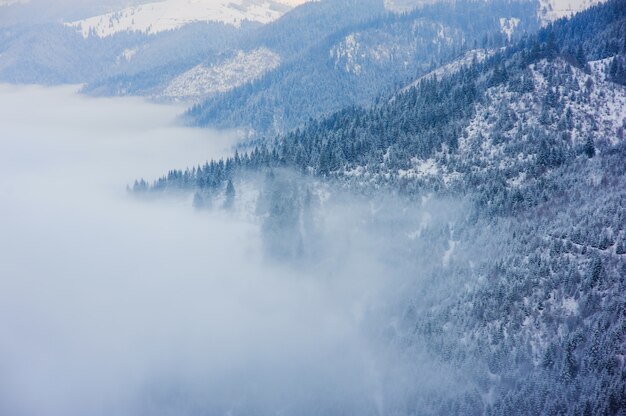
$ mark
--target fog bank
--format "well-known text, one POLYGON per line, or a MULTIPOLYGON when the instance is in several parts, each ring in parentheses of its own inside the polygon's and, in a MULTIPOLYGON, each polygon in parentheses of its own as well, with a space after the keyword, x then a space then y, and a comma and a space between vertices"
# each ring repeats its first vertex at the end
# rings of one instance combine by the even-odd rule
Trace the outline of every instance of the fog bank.
POLYGON ((145 202, 126 194, 125 185, 140 177, 153 178, 174 167, 185 167, 228 153, 236 138, 234 134, 176 127, 174 121, 181 108, 155 105, 132 99, 93 99, 74 95, 74 87, 52 88, 0 86, 0 344, 0 414, 21 415, 56 415, 329 414, 383 414, 407 406, 418 392, 455 385, 454 376, 415 351, 389 345, 388 300, 404 289, 404 273, 394 258, 382 259, 384 238, 371 239, 365 234, 353 233, 346 224, 359 228, 358 209, 333 208, 328 237, 327 261, 298 268, 265 258, 259 224, 219 211, 193 211, 190 196, 145 202))

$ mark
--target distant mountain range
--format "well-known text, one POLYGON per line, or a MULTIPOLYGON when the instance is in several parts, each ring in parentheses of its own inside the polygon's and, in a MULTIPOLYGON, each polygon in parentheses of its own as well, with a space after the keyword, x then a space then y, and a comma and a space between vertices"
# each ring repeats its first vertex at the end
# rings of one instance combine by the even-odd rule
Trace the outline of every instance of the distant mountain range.
MULTIPOLYGON (((66 21, 64 29, 58 22, 58 15, 51 12, 45 3, 4 0, 0 5, 6 8, 6 21, 0 20, 0 54, 0 81, 50 84, 61 83, 99 83, 93 90, 105 94, 139 94, 159 97, 167 89, 169 81, 200 64, 207 68, 213 65, 224 65, 231 56, 265 47, 280 56, 282 65, 289 64, 294 54, 304 53, 315 44, 352 25, 369 21, 387 12, 398 13, 440 4, 455 4, 450 2, 403 0, 384 0, 356 2, 345 0, 324 0, 320 2, 301 0, 168 0, 156 2, 132 2, 129 7, 116 8, 119 2, 111 0, 98 7, 72 7, 78 14, 109 7, 109 12, 66 21), (136 85, 139 73, 150 79, 148 85, 136 85), (288 52, 276 47, 276 42, 291 42, 288 52), (53 16, 49 22, 35 12, 40 9, 53 16), (202 40, 217 38, 219 42, 195 42, 192 37, 202 40), (124 85, 115 87, 115 79, 124 85), (110 78, 109 88, 103 88, 110 78), (300 28, 293 25, 300 21, 300 28), (308 33, 301 33, 306 26, 308 33)), ((589 6, 594 1, 570 2, 561 4, 561 0, 552 2, 528 3, 530 12, 525 14, 522 26, 518 26, 520 17, 502 16, 501 30, 508 36, 528 30, 529 20, 547 21, 589 6)), ((197 100, 213 89, 199 84, 198 94, 185 93, 188 100, 197 100)), ((255 72, 259 76, 273 66, 255 72)), ((201 81, 196 70, 196 85, 201 81)), ((215 83, 215 78, 208 78, 207 83, 215 83)))
POLYGON ((106 37, 121 32, 139 32, 149 34, 154 34, 164 31, 178 29, 188 24, 200 22, 218 22, 239 27, 244 21, 255 22, 266 24, 277 19, 294 7, 306 2, 307 0, 165 0, 142 4, 106 14, 68 23, 68 26, 78 28, 84 37, 93 36, 106 37))
MULTIPOLYGON (((95 95, 137 95, 160 101, 180 101, 190 106, 184 117, 192 125, 242 129, 251 137, 283 133, 303 125, 309 119, 326 115, 350 105, 363 105, 448 63, 455 61, 472 50, 494 50, 516 41, 556 18, 569 15, 594 4, 595 0, 572 1, 491 0, 487 1, 345 0, 167 0, 158 2, 141 3, 62 24, 51 22, 6 24, 0 27, 0 82, 58 84, 66 83, 83 84, 83 93, 95 95)), ((37 7, 33 4, 5 3, 7 10, 37 7)))

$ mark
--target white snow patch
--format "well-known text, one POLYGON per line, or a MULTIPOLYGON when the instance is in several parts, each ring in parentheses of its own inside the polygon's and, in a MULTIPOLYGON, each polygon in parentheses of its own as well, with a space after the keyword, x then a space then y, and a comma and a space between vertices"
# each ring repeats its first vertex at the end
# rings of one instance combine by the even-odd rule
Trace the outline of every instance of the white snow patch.
POLYGON ((417 162, 416 167, 416 172, 423 176, 433 176, 438 174, 438 169, 437 164, 434 158, 430 158, 432 159, 422 160, 417 162))
POLYGON ((513 188, 520 187, 524 181, 525 181, 527 176, 526 174, 527 173, 522 171, 515 177, 507 180, 507 184, 508 186, 513 188))
POLYGON ((344 173, 345 176, 352 177, 359 177, 363 175, 363 174, 367 172, 366 168, 362 166, 358 166, 352 169, 348 170, 347 169, 344 173))
POLYGON ((335 66, 338 67, 342 61, 343 63, 343 70, 348 73, 351 73, 356 75, 360 75, 362 68, 358 61, 359 48, 360 46, 355 34, 353 33, 346 36, 339 46, 330 50, 330 56, 335 59, 335 66))
POLYGON ((508 40, 510 41, 514 32, 519 24, 521 19, 517 18, 500 18, 499 20, 502 33, 506 35, 508 40))
POLYGON ((565 310, 571 315, 577 315, 579 306, 577 301, 575 299, 571 298, 570 298, 563 299, 562 307, 565 310))
POLYGON ((439 168, 436 160, 432 158, 424 160, 416 158, 413 158, 411 161, 413 167, 407 170, 398 170, 398 176, 401 178, 423 178, 435 176, 439 175, 439 168))
POLYGON ((138 48, 128 49, 127 47, 122 53, 122 54, 117 57, 116 62, 118 64, 122 63, 123 61, 128 62, 130 62, 134 56, 135 56, 138 51, 138 48))

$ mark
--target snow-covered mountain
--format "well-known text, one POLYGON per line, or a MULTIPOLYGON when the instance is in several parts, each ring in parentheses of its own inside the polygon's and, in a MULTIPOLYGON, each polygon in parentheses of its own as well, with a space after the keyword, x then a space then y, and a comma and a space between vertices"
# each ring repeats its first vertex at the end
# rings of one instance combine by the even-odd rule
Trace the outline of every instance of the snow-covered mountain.
POLYGON ((126 8, 121 10, 68 23, 66 24, 80 30, 84 37, 92 36, 105 37, 121 32, 138 32, 153 34, 179 28, 190 23, 199 22, 220 22, 238 27, 245 21, 266 24, 275 20, 294 7, 307 2, 307 0, 165 0, 126 8))

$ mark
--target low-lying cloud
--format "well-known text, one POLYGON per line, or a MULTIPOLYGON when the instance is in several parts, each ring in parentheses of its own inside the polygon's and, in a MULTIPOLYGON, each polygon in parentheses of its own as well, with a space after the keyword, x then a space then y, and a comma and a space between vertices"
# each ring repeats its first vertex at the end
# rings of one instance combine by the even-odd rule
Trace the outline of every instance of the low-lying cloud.
MULTIPOLYGON (((0 87, 0 341, 0 413, 20 416, 55 415, 338 414, 381 414, 406 408, 422 392, 454 385, 452 373, 413 348, 394 344, 385 329, 393 328, 391 304, 414 277, 390 255, 396 248, 383 246, 388 236, 369 240, 372 225, 358 226, 374 206, 338 201, 326 219, 323 261, 298 266, 267 258, 260 224, 220 211, 193 211, 190 196, 147 202, 128 196, 123 187, 137 177, 153 178, 172 168, 196 164, 228 152, 237 137, 233 134, 177 127, 173 122, 181 108, 148 104, 136 99, 87 99, 74 94, 71 88, 0 87)), ((416 213, 416 224, 424 220, 416 213)))

